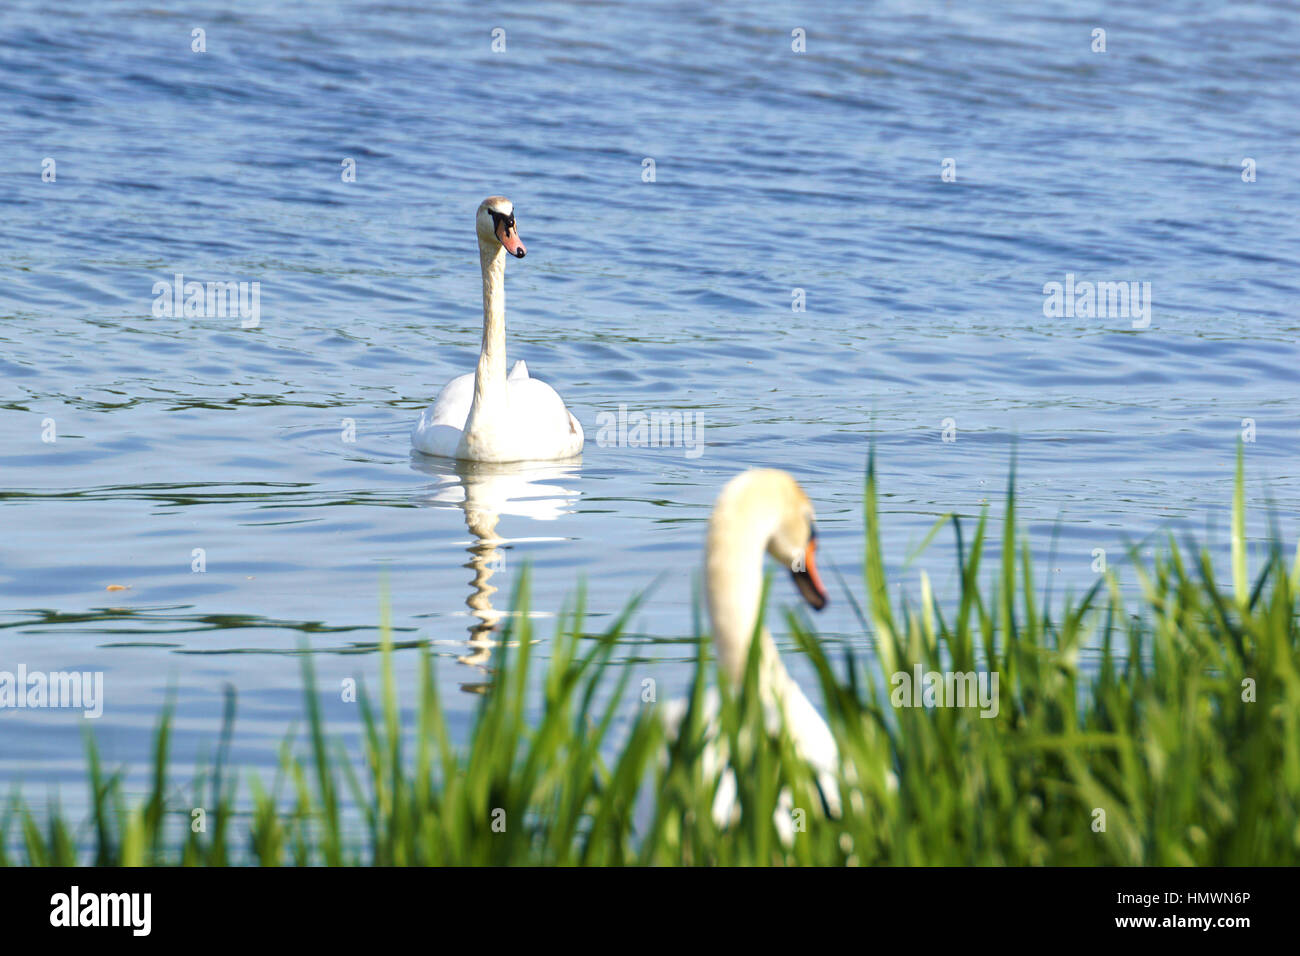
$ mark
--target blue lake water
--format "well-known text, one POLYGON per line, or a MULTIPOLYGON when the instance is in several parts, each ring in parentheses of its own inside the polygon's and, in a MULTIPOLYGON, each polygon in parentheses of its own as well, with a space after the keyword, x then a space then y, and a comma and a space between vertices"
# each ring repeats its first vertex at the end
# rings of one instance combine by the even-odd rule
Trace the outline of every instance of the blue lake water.
MULTIPOLYGON (((826 641, 870 651, 836 579, 858 580, 862 563, 861 479, 870 442, 878 453, 888 565, 897 571, 939 514, 999 508, 1014 448, 1024 529, 1043 579, 1060 593, 1090 587, 1097 547, 1123 572, 1125 544, 1173 527, 1223 546, 1236 442, 1244 434, 1256 539, 1266 534, 1265 499, 1288 543, 1300 526, 1297 300, 1300 296, 1300 16, 1290 4, 1128 3, 1084 13, 1071 4, 529 3, 514 10, 438 4, 266 2, 217 16, 207 6, 8 0, 0 19, 0 669, 103 671, 106 701, 94 729, 108 761, 141 781, 153 723, 169 692, 176 696, 178 763, 213 749, 226 685, 239 694, 234 760, 265 769, 302 709, 299 650, 311 648, 324 687, 358 675, 375 687, 380 596, 386 581, 397 638, 433 647, 455 732, 464 734, 492 661, 486 635, 528 565, 541 635, 585 578, 593 631, 605 627, 634 593, 660 578, 616 656, 668 697, 684 688, 692 668, 692 594, 709 507, 725 479, 750 465, 788 468, 814 499, 833 605, 815 620, 826 641), (474 208, 495 192, 513 199, 528 259, 507 264, 508 354, 558 389, 588 433, 581 462, 474 474, 410 455, 408 429, 445 381, 474 367, 482 328, 474 208), (259 283, 260 320, 154 315, 155 283, 186 280, 259 283), (703 448, 602 447, 597 422, 622 408, 699 420, 703 448), (1150 291, 1148 316, 1046 314, 1047 283, 1130 282, 1150 291)), ((83 719, 73 711, 0 710, 0 787, 83 802, 83 719)), ((943 533, 899 581, 927 568, 941 599, 955 591, 951 537, 943 533)), ((357 708, 327 693, 326 714, 337 733, 354 733, 357 708)), ((396 655, 408 692, 417 652, 396 655)), ((798 602, 786 578, 776 578, 777 604, 798 602)), ((777 629, 797 677, 809 674, 777 629)))

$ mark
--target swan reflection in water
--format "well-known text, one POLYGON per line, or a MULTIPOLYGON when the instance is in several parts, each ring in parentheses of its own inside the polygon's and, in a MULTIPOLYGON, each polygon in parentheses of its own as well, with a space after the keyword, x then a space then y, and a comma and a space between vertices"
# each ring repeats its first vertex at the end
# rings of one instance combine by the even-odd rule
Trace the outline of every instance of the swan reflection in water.
MULTIPOLYGON (((472 539, 467 548, 471 558, 464 566, 472 571, 470 592, 466 602, 472 619, 466 651, 457 661, 490 674, 488 664, 493 649, 499 644, 493 633, 506 612, 493 608, 492 597, 499 589, 490 582, 494 574, 505 571, 505 552, 518 542, 555 540, 559 537, 502 538, 496 530, 502 516, 524 517, 539 521, 552 521, 573 512, 581 492, 561 486, 561 482, 578 478, 581 458, 560 462, 525 462, 504 464, 447 460, 412 454, 412 468, 434 478, 431 488, 416 497, 421 506, 461 509, 472 539)), ((473 693, 484 693, 491 682, 462 682, 461 689, 473 693)))

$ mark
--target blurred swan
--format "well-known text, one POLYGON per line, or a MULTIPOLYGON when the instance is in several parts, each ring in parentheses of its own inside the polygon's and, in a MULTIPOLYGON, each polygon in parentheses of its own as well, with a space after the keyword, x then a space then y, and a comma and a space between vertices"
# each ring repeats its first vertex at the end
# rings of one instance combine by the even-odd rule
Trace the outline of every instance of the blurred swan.
MULTIPOLYGON (((538 521, 550 521, 571 513, 581 492, 553 483, 578 477, 578 462, 513 464, 508 466, 468 462, 440 462, 415 455, 411 467, 436 479, 432 490, 419 496, 420 505, 436 507, 458 507, 463 511, 466 525, 474 539, 467 548, 471 559, 464 565, 473 571, 470 594, 466 602, 473 620, 469 628, 468 653, 457 658, 459 662, 486 671, 492 650, 499 645, 493 635, 506 612, 496 610, 491 601, 498 588, 488 582, 505 567, 505 552, 512 540, 499 536, 496 528, 502 515, 523 517, 538 521)), ((481 693, 491 685, 482 682, 462 683, 462 690, 481 693)))
POLYGON ((522 260, 526 250, 518 235, 512 202, 505 197, 495 196, 484 200, 477 209, 476 220, 483 288, 483 337, 477 371, 456 377, 443 388, 432 406, 424 410, 411 432, 412 447, 425 454, 470 461, 507 462, 572 458, 581 452, 584 441, 582 428, 553 387, 531 378, 522 359, 506 375, 504 270, 507 252, 522 260))
MULTIPOLYGON (((815 563, 816 538, 813 504, 793 477, 780 470, 756 469, 738 475, 725 486, 714 507, 706 539, 705 570, 708 611, 722 679, 733 689, 741 687, 762 598, 764 554, 768 554, 789 569, 799 593, 817 611, 829 601, 815 563)), ((826 722, 786 670, 766 626, 760 631, 759 688, 769 732, 777 733, 782 717, 797 753, 815 770, 827 809, 833 816, 840 813, 840 799, 835 776, 840 761, 835 740, 826 722)), ((713 807, 714 820, 721 828, 739 818, 735 774, 729 767, 723 773, 713 807)), ((788 843, 793 835, 788 790, 774 818, 783 840, 788 843)), ((685 716, 687 703, 683 700, 669 703, 664 717, 675 734, 685 716)), ((716 689, 705 697, 705 721, 714 728, 720 701, 716 689)), ((706 768, 716 774, 725 764, 726 756, 715 747, 706 756, 706 768)))

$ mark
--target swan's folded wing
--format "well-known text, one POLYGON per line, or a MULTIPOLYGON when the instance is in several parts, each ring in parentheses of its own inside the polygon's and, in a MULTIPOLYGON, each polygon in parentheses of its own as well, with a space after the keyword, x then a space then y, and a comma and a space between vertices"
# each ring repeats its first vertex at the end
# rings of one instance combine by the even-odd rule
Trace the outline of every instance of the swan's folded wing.
POLYGON ((425 454, 447 457, 455 457, 472 401, 474 385, 474 373, 467 373, 453 379, 441 390, 433 405, 424 409, 411 430, 411 443, 416 450, 425 454))
POLYGON ((463 431, 448 424, 432 424, 432 409, 425 409, 411 431, 411 442, 415 450, 424 454, 452 458, 456 456, 463 431))
POLYGON ((523 359, 518 360, 508 376, 508 380, 517 380, 529 378, 527 367, 523 359))
POLYGON ((428 411, 427 425, 448 425, 463 431, 473 400, 475 373, 466 373, 451 380, 438 395, 433 405, 428 411))
POLYGON ((543 459, 575 455, 582 451, 584 437, 581 426, 568 410, 559 394, 549 385, 537 379, 523 378, 516 379, 512 376, 508 381, 512 427, 521 440, 535 451, 524 457, 543 459))

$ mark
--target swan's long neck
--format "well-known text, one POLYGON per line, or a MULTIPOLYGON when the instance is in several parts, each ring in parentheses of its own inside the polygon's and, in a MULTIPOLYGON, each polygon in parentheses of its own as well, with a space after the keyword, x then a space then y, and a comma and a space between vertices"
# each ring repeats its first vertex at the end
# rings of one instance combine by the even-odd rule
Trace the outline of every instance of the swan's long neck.
MULTIPOLYGON (((713 634, 722 673, 735 688, 742 683, 762 597, 764 555, 774 522, 759 514, 750 514, 744 499, 738 500, 719 500, 710 524, 706 548, 706 593, 713 634)), ((769 635, 765 628, 759 638, 763 641, 764 671, 773 666, 782 669, 769 635)))
POLYGON ((506 253, 504 247, 497 243, 488 244, 480 238, 479 242, 482 277, 482 292, 484 319, 481 351, 475 377, 475 388, 469 419, 473 420, 476 413, 504 399, 506 391, 505 306, 504 273, 506 253))

